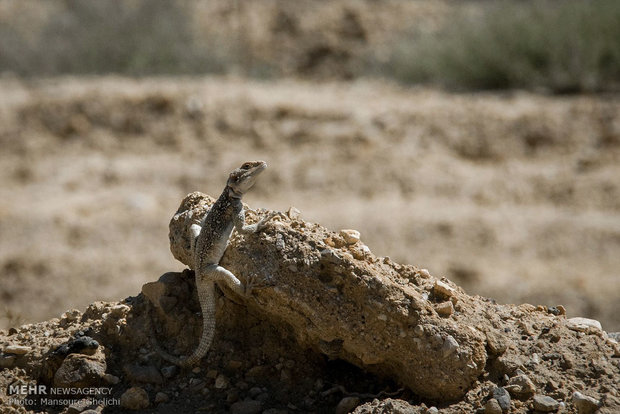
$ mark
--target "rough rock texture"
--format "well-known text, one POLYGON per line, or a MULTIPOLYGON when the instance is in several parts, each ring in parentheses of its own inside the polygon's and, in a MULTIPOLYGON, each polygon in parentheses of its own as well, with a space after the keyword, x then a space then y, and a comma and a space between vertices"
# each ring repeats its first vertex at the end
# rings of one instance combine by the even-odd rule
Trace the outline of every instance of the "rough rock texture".
MULTIPOLYGON (((536 408, 555 409, 554 399, 566 413, 589 412, 612 413, 620 411, 620 350, 617 343, 594 323, 567 321, 562 307, 496 305, 492 299, 470 296, 447 279, 438 280, 427 271, 374 256, 356 236, 345 240, 342 234, 299 219, 299 214, 282 214, 261 233, 244 237, 234 234, 221 264, 243 279, 252 274, 269 279, 269 283, 246 300, 225 291, 217 296, 216 336, 208 355, 195 367, 180 369, 162 361, 149 345, 153 334, 163 348, 176 355, 187 355, 196 347, 202 324, 191 270, 167 273, 143 287, 143 293, 119 303, 93 302, 83 314, 74 309, 53 320, 0 332, 0 402, 7 412, 26 412, 7 392, 9 384, 70 385, 74 387, 102 386, 111 389, 109 397, 118 400, 105 412, 122 412, 123 408, 164 412, 279 412, 286 410, 305 412, 333 412, 346 404, 357 413, 457 413, 478 411, 524 413, 536 408), (453 312, 439 316, 437 304, 451 303, 453 312), (72 380, 69 373, 96 373, 88 375, 72 380)), ((170 224, 171 251, 180 261, 188 261, 187 213, 202 215, 214 199, 197 192, 188 195, 170 224)), ((264 213, 248 210, 247 221, 251 223, 264 213)), ((50 408, 34 400, 30 408, 47 412, 50 408)), ((103 403, 90 408, 101 411, 103 403)))
MULTIPOLYGON (((343 359, 381 375, 397 379, 416 393, 425 397, 451 400, 461 397, 483 371, 486 360, 484 332, 467 323, 458 323, 460 318, 448 319, 439 316, 427 298, 430 294, 434 300, 444 300, 425 287, 415 267, 397 265, 389 260, 376 258, 365 252, 360 244, 350 244, 342 237, 318 225, 284 217, 272 230, 243 239, 237 235, 230 245, 235 247, 223 258, 222 265, 241 277, 254 273, 271 280, 272 288, 260 290, 248 306, 279 324, 286 324, 294 331, 300 344, 336 359, 343 359)), ((203 217, 213 199, 200 193, 192 193, 184 200, 172 221, 170 229, 171 250, 176 258, 189 265, 188 215, 203 217)), ((451 299, 457 304, 465 295, 456 289, 451 299)))

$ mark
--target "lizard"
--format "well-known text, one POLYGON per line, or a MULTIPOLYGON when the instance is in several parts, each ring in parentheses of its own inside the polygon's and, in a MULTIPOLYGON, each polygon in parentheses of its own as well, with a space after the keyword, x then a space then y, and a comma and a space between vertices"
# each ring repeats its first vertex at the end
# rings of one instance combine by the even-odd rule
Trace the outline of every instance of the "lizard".
POLYGON ((202 314, 203 322, 202 332, 198 346, 192 354, 186 357, 176 357, 163 351, 156 342, 155 337, 151 336, 153 347, 162 359, 182 367, 186 367, 194 365, 206 355, 211 345, 215 331, 215 282, 224 282, 235 293, 242 296, 248 296, 255 284, 254 277, 249 277, 244 287, 234 274, 225 268, 218 265, 227 247, 228 241, 234 228, 239 234, 248 234, 261 231, 265 226, 266 222, 279 213, 274 212, 252 225, 245 225, 245 211, 241 200, 243 196, 254 184, 259 174, 266 169, 267 163, 263 161, 248 161, 230 173, 224 190, 200 223, 193 223, 190 227, 190 247, 192 254, 195 282, 202 314))

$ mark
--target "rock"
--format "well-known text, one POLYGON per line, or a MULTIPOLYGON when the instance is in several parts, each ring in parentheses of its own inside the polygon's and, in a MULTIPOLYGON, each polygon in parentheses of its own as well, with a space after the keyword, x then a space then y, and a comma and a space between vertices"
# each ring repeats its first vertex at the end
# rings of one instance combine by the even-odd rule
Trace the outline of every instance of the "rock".
POLYGON ((485 335, 486 335, 487 343, 488 348, 491 354, 495 355, 499 355, 503 354, 506 350, 508 345, 506 339, 496 331, 487 331, 485 335))
POLYGON ((498 403, 502 411, 503 412, 507 412, 510 410, 511 400, 510 396, 506 389, 502 387, 496 387, 493 391, 492 396, 498 403))
POLYGON ((128 364, 123 367, 124 373, 130 381, 146 383, 161 384, 163 383, 163 379, 158 369, 154 366, 150 365, 146 366, 142 366, 133 364, 128 364))
POLYGON ((524 374, 520 374, 513 377, 509 380, 507 385, 504 388, 509 391, 512 395, 522 397, 532 395, 536 389, 534 384, 528 376, 524 374))
POLYGON ((24 355, 30 352, 31 348, 27 346, 17 345, 8 345, 4 347, 4 352, 8 354, 20 355, 24 355))
POLYGON ((288 210, 287 213, 288 217, 293 220, 298 219, 300 218, 301 214, 300 210, 295 207, 291 206, 288 210))
POLYGON ((157 392, 157 393, 155 396, 155 403, 159 403, 166 402, 169 400, 169 396, 166 393, 162 392, 157 392))
POLYGON ((486 403, 484 407, 484 414, 502 414, 503 412, 501 407, 499 403, 495 398, 490 398, 486 403))
POLYGON ((336 414, 347 414, 351 412, 359 405, 360 401, 359 397, 343 397, 337 405, 335 411, 336 414))
POLYGON ((178 373, 179 369, 177 366, 173 365, 169 366, 162 367, 160 371, 163 377, 167 379, 171 378, 178 373))
POLYGON ((444 341, 442 348, 443 356, 446 357, 452 354, 457 351, 459 347, 459 343, 457 342, 455 338, 450 335, 448 335, 444 341))
POLYGON ((107 373, 106 373, 103 378, 109 384, 115 385, 119 383, 120 381, 120 380, 117 376, 107 373))
POLYGON ((422 278, 427 279, 431 277, 430 272, 429 273, 428 269, 420 269, 419 272, 419 274, 422 278))
POLYGON ((160 303, 161 298, 165 296, 166 292, 166 285, 160 281, 150 282, 143 285, 141 290, 143 295, 147 297, 152 304, 157 307, 161 308, 162 306, 161 301, 160 303))
POLYGON ((559 407, 559 402, 551 397, 537 394, 533 398, 533 404, 534 410, 542 412, 550 412, 557 411, 559 407))
POLYGON ((453 305, 451 301, 445 301, 434 306, 436 311, 439 315, 443 317, 447 317, 451 315, 454 311, 454 309, 453 305))
POLYGON ((351 245, 356 243, 361 240, 360 239, 360 235, 361 236, 359 231, 350 229, 342 229, 339 234, 345 241, 346 245, 351 245))
POLYGON ((576 408, 579 414, 590 414, 595 412, 600 406, 600 401, 592 397, 583 394, 577 391, 575 391, 572 396, 572 401, 576 408))
POLYGON ((426 414, 438 414, 439 412, 438 408, 434 406, 431 407, 427 409, 426 414))
POLYGON ((593 333, 602 332, 602 328, 601 323, 597 320, 579 317, 571 318, 566 321, 566 326, 570 329, 575 331, 589 333, 593 333))
POLYGON ((620 343, 620 332, 610 332, 612 333, 608 333, 608 337, 617 342, 618 343, 620 343))
POLYGON ((436 280, 433 288, 434 294, 440 297, 444 297, 448 298, 454 296, 455 292, 454 288, 453 288, 446 283, 439 280, 436 280))
POLYGON ((120 401, 121 407, 132 410, 138 410, 147 408, 150 404, 147 392, 143 388, 139 387, 131 387, 121 395, 120 401))
POLYGON ((228 387, 229 383, 227 377, 222 374, 219 374, 215 380, 215 388, 218 389, 224 389, 228 387))
POLYGON ((263 404, 259 401, 253 400, 247 400, 243 401, 239 401, 231 405, 230 410, 230 414, 256 414, 261 413, 263 404))
POLYGON ((0 355, 0 368, 12 368, 14 364, 16 359, 16 355, 0 355))
POLYGON ((99 354, 92 356, 81 354, 69 354, 64 360, 54 375, 53 382, 54 387, 74 388, 93 387, 106 384, 105 376, 106 364, 103 355, 99 354))

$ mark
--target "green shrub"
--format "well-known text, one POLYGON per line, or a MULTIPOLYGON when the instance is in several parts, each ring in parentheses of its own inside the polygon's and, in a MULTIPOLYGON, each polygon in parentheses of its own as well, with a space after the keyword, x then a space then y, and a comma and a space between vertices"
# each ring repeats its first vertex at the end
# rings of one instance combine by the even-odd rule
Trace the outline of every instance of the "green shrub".
POLYGON ((407 83, 433 82, 455 89, 542 88, 559 93, 570 92, 598 91, 616 89, 620 83, 620 0, 565 0, 563 1, 501 2, 486 6, 482 12, 475 16, 454 16, 442 30, 431 35, 409 35, 395 46, 387 68, 387 74, 407 83))
POLYGON ((33 75, 122 73, 131 75, 221 72, 227 63, 226 44, 209 45, 195 38, 187 5, 183 1, 161 0, 65 0, 62 6, 50 14, 41 28, 37 28, 37 34, 28 39, 23 28, 0 23, 0 70, 12 71, 22 75, 33 75))

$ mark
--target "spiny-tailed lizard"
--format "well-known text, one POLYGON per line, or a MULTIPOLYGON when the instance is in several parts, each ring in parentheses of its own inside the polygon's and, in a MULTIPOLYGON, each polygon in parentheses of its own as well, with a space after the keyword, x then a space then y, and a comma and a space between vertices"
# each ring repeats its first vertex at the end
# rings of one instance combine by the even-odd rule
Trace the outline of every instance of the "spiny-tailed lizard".
POLYGON ((189 357, 176 357, 167 353, 160 348, 153 336, 151 341, 154 348, 163 359, 180 366, 192 366, 201 360, 207 353, 213 340, 215 329, 215 282, 225 282, 232 291, 239 295, 246 296, 250 294, 255 282, 253 277, 249 277, 244 287, 235 275, 223 267, 218 265, 227 247, 228 241, 233 229, 242 234, 246 234, 261 231, 267 221, 278 214, 274 212, 253 225, 245 225, 245 214, 241 198, 254 184, 258 176, 268 165, 263 161, 250 161, 231 172, 223 192, 205 216, 200 224, 193 223, 190 228, 191 235, 191 249, 193 257, 196 287, 203 317, 203 328, 199 344, 195 351, 189 357))

